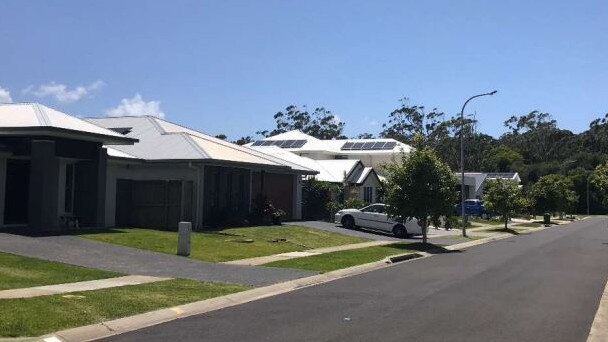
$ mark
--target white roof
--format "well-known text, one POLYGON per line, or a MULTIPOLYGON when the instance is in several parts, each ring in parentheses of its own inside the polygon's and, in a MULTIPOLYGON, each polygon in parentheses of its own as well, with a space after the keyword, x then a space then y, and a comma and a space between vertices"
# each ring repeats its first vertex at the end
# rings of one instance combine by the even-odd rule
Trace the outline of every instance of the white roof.
MULTIPOLYGON (((412 147, 408 145, 391 138, 357 139, 344 139, 322 140, 297 130, 290 131, 262 139, 263 140, 306 140, 306 143, 300 147, 296 148, 286 148, 286 150, 296 152, 325 152, 337 154, 390 154, 403 152, 408 153, 412 150, 412 147), (340 148, 347 142, 396 142, 395 147, 391 150, 343 150, 340 148)), ((250 146, 254 143, 251 143, 246 146, 250 146)))
POLYGON ((237 145, 173 123, 151 116, 127 116, 123 117, 89 118, 88 121, 106 128, 121 129, 126 130, 126 136, 139 139, 139 143, 130 146, 126 145, 113 146, 116 150, 139 159, 152 161, 171 160, 212 160, 272 166, 291 169, 303 173, 314 173, 314 170, 290 163, 271 155, 246 147, 237 145))
POLYGON ((136 141, 120 134, 78 118, 37 103, 13 103, 9 104, 0 104, 0 135, 29 135, 40 134, 59 137, 72 137, 77 136, 79 139, 102 142, 105 144, 128 144, 136 141))

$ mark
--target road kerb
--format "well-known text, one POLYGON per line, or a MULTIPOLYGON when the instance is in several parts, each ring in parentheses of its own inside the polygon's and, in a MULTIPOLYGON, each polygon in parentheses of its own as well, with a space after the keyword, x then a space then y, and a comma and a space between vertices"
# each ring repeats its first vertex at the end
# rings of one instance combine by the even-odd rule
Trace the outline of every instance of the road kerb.
POLYGON ((607 283, 602 296, 600 300, 600 303, 593 322, 590 331, 587 342, 604 342, 608 341, 608 281, 607 283))

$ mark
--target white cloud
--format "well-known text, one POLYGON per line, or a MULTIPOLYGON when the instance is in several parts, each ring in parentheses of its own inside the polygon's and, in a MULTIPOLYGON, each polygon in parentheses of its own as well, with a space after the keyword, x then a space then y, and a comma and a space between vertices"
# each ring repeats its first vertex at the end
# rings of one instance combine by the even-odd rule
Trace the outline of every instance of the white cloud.
POLYGON ((10 90, 0 87, 0 103, 12 103, 13 101, 9 91, 10 90))
POLYGON ((88 85, 78 86, 70 90, 67 85, 53 82, 36 87, 32 86, 23 89, 23 94, 32 94, 40 98, 50 96, 54 97, 58 102, 69 103, 75 102, 88 95, 89 95, 103 87, 105 84, 102 80, 98 80, 88 85))
POLYGON ((105 113, 109 116, 142 116, 146 115, 155 116, 160 118, 164 118, 165 116, 164 112, 160 109, 160 101, 149 101, 147 102, 143 100, 141 95, 138 93, 132 98, 123 98, 118 106, 110 109, 105 113))

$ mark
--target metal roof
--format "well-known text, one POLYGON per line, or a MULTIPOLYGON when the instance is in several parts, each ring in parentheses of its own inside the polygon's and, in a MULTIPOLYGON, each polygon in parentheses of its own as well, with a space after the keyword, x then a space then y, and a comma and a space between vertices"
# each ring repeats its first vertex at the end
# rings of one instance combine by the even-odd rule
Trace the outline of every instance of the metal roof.
POLYGON ((317 172, 303 166, 294 164, 274 156, 243 146, 238 145, 213 137, 192 129, 151 116, 126 116, 122 117, 88 118, 90 122, 108 129, 119 128, 126 132, 126 136, 139 139, 139 143, 133 145, 113 146, 116 150, 143 160, 150 161, 187 160, 193 161, 213 160, 270 166, 289 169, 300 173, 313 174, 317 172))
POLYGON ((12 103, 10 104, 0 104, 0 135, 5 136, 41 135, 57 137, 74 138, 85 140, 100 142, 107 145, 122 144, 132 144, 138 140, 130 138, 81 119, 37 103, 12 103))

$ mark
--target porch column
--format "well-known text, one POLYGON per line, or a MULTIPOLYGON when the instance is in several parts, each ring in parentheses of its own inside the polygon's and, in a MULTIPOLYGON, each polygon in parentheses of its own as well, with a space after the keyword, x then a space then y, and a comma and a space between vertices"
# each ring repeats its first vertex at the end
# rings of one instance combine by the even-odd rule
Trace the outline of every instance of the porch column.
POLYGON ((44 231, 55 230, 59 229, 58 208, 59 174, 59 162, 55 152, 55 142, 50 140, 32 140, 31 145, 31 157, 30 178, 28 208, 28 224, 31 229, 37 231, 44 231))
POLYGON ((107 180, 107 163, 108 157, 106 148, 101 147, 97 152, 94 168, 96 172, 95 179, 95 215, 94 224, 98 227, 104 227, 105 225, 106 192, 107 180))

